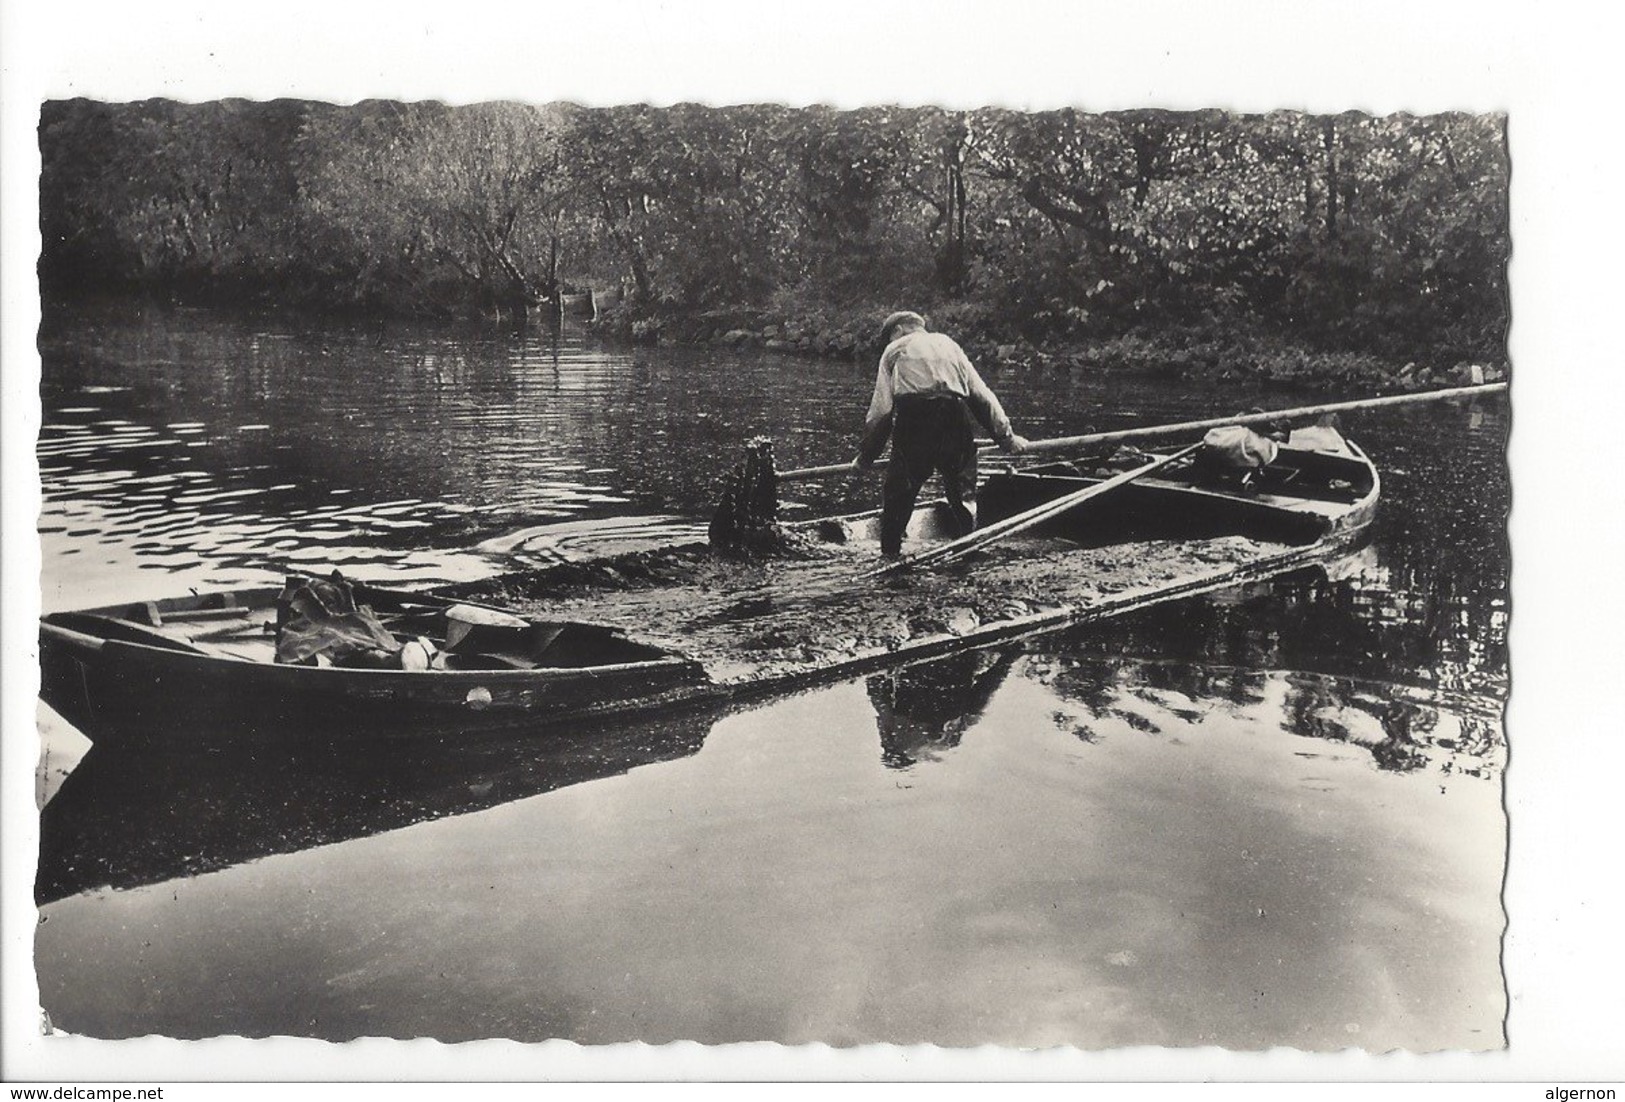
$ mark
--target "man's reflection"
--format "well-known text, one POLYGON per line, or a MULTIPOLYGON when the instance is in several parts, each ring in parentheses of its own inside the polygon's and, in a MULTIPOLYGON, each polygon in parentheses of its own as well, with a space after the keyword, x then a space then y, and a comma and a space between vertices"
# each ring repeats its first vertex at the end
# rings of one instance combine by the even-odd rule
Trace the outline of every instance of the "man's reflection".
POLYGON ((867 680, 867 692, 876 712, 883 763, 887 768, 906 769, 921 761, 938 761, 942 752, 958 745, 965 731, 973 725, 1003 682, 1015 658, 1015 652, 997 653, 977 650, 873 676, 867 680))

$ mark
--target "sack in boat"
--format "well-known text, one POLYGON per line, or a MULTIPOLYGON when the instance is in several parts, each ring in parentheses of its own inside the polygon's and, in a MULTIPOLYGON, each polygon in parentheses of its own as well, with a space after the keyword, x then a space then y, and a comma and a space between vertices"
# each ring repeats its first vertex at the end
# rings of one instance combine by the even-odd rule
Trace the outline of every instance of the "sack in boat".
POLYGON ((1204 437, 1199 462, 1213 469, 1240 471, 1258 470, 1274 461, 1278 452, 1278 443, 1244 426, 1232 425, 1212 429, 1204 437))
POLYGON ((322 657, 333 665, 369 668, 388 668, 397 664, 401 645, 366 606, 357 606, 350 583, 336 573, 330 579, 302 576, 290 577, 277 601, 276 663, 307 664, 322 657))

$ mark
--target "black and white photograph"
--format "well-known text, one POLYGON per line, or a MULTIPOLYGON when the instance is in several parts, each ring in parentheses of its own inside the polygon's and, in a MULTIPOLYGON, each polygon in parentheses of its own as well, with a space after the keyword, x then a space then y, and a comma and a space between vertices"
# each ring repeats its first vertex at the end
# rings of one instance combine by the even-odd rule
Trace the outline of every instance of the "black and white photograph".
MULTIPOLYGON (((467 90, 387 79, 361 64, 345 82, 163 79, 41 80, 7 104, 7 212, 25 190, 38 237, 7 237, 7 494, 29 493, 23 531, 7 505, 6 554, 27 540, 38 572, 6 571, 7 829, 31 840, 7 851, 8 1029, 28 1032, 26 1080, 61 1052, 142 1039, 318 1044, 338 1061, 352 1041, 567 1042, 588 1065, 523 1064, 509 1078, 616 1075, 590 1059, 630 1043, 833 1049, 834 1071, 754 1057, 753 1078, 845 1077, 857 1049, 1071 1053, 1062 1079, 1129 1049, 1171 1053, 1170 1077, 1211 1077, 1215 1053, 1266 1079, 1275 1052, 1300 1076, 1473 1077, 1518 1053, 1527 940, 1552 924, 1509 897, 1524 801, 1561 806, 1577 788, 1511 789, 1525 744, 1569 732, 1573 770, 1584 724, 1508 721, 1525 681, 1513 582, 1549 570, 1512 537, 1514 420, 1555 402, 1555 369, 1519 350, 1521 256, 1542 247, 1519 219, 1517 105, 1493 94, 1227 93, 1223 87, 1024 96, 996 83, 837 93, 638 91, 520 72, 467 90)), ((919 40, 921 5, 843 14, 865 57, 970 66, 988 6, 956 6, 919 40)), ((1600 487, 1609 476, 1577 452, 1540 461, 1600 487)), ((1591 868, 1610 885, 1584 921, 1617 912, 1617 865, 1591 868)), ((632 4, 598 12, 644 42, 632 4)), ((370 1078, 418 1078, 371 1050, 370 1078)), ((1584 561, 1607 573, 1618 524, 1584 561)), ((1608 1070, 1578 1039, 1569 1071, 1608 1070)), ((202 1078, 279 1078, 212 1063, 202 1078)), ((539 68, 571 43, 530 39, 539 68)))

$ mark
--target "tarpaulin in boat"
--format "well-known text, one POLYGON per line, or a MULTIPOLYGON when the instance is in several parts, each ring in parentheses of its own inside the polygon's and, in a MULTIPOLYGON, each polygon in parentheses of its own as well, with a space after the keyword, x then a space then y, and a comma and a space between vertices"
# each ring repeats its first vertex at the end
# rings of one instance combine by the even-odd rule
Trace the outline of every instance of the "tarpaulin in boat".
POLYGON ((1239 424, 1211 429, 1204 437, 1200 461, 1210 468, 1236 470, 1254 470, 1272 463, 1278 454, 1278 445, 1276 441, 1239 424))
POLYGON ((290 577, 277 601, 278 623, 276 642, 276 662, 287 664, 306 663, 320 655, 336 665, 389 665, 402 646, 367 607, 356 603, 351 585, 336 573, 329 580, 306 575, 290 577))

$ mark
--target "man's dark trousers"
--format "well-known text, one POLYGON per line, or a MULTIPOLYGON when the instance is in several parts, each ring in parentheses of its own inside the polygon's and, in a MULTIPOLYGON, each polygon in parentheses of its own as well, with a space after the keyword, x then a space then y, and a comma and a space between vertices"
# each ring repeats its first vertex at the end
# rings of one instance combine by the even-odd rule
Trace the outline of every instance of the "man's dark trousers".
POLYGON ((933 473, 939 473, 955 536, 966 535, 975 528, 975 516, 969 504, 974 501, 977 476, 976 423, 966 399, 945 391, 941 393, 899 395, 895 402, 891 439, 892 453, 882 486, 881 547, 885 554, 899 554, 903 536, 921 488, 933 473))

